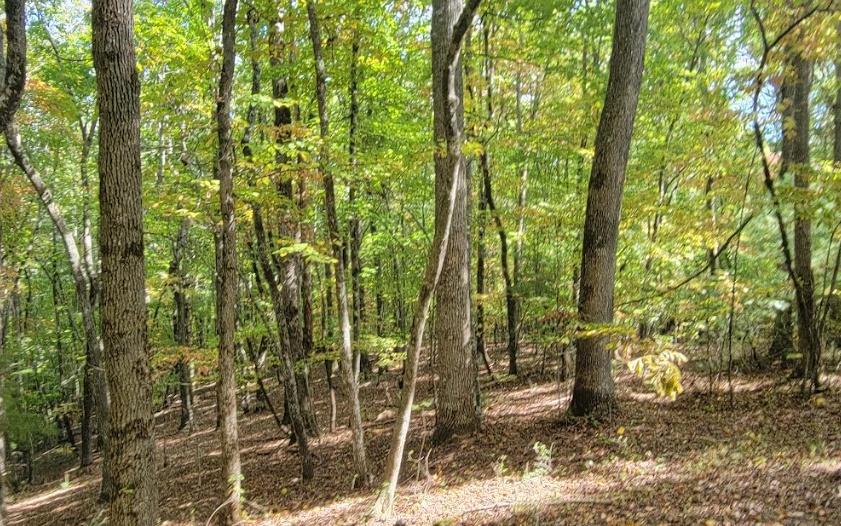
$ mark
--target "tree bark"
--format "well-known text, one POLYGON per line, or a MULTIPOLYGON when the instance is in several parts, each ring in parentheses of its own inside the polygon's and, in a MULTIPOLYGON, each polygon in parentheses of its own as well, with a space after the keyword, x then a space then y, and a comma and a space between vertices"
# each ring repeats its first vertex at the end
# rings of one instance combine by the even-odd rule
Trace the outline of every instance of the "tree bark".
MULTIPOLYGON (((458 185, 445 259, 439 286, 435 288, 436 314, 434 322, 434 332, 438 350, 435 371, 437 377, 435 442, 443 442, 456 433, 472 432, 480 427, 481 411, 477 364, 474 357, 473 330, 471 323, 470 275, 469 182, 466 177, 465 160, 461 150, 461 137, 463 133, 463 103, 462 66, 459 52, 452 66, 449 62, 454 26, 463 10, 463 0, 435 0, 433 4, 431 36, 432 41, 434 137, 436 145, 452 146, 435 154, 436 231, 442 230, 448 218, 448 197, 453 181, 458 185), (451 112, 444 111, 447 106, 452 106, 451 112), (444 76, 452 74, 452 81, 444 76)), ((458 47, 460 52, 462 35, 459 39, 458 47)))
MULTIPOLYGON (((450 163, 452 171, 448 179, 450 184, 440 228, 437 223, 432 243, 429 251, 414 313, 406 351, 407 355, 403 375, 403 384, 398 412, 392 432, 389 454, 386 463, 384 480, 373 507, 373 513, 382 516, 392 512, 407 437, 410 425, 423 337, 430 307, 446 261, 453 218, 458 198, 459 187, 465 183, 458 181, 465 178, 464 163, 450 163)), ((462 42, 481 0, 469 0, 461 12, 448 37, 449 44, 445 50, 445 60, 442 65, 441 78, 445 93, 455 93, 455 69, 459 63, 462 42)), ((456 115, 461 103, 457 97, 450 97, 440 109, 444 126, 444 137, 447 156, 460 156, 463 127, 457 126, 456 115)))
POLYGON ((345 267, 342 252, 336 207, 336 200, 333 176, 327 165, 328 158, 329 122, 326 103, 326 77, 321 46, 321 35, 314 2, 310 1, 307 5, 310 38, 312 43, 315 62, 316 90, 320 128, 321 147, 319 163, 324 181, 325 199, 328 233, 334 257, 336 261, 334 270, 340 322, 342 374, 351 404, 351 416, 352 442, 357 484, 367 486, 370 482, 364 439, 361 410, 358 393, 359 388, 353 356, 351 328, 345 279, 345 267))
POLYGON ((810 185, 810 173, 809 133, 810 129, 809 100, 812 71, 812 64, 798 52, 794 52, 791 57, 791 73, 793 77, 784 82, 786 86, 784 104, 787 109, 787 115, 793 122, 793 128, 784 121, 783 128, 783 163, 789 171, 794 171, 794 183, 799 193, 795 202, 794 241, 794 262, 795 278, 800 283, 795 292, 800 296, 796 301, 797 309, 798 351, 802 357, 800 368, 804 378, 808 379, 816 390, 819 386, 819 372, 821 344, 817 329, 817 322, 814 293, 814 280, 811 265, 811 214, 806 196, 810 185))
MULTIPOLYGON (((189 218, 183 218, 173 248, 173 259, 170 266, 169 275, 175 281, 173 293, 174 301, 173 329, 174 341, 180 348, 181 353, 192 344, 191 317, 191 307, 189 299, 189 278, 184 268, 184 253, 187 248, 189 230, 191 222, 189 218)), ((179 430, 191 425, 193 418, 193 405, 191 364, 189 358, 181 357, 176 365, 176 371, 179 387, 179 397, 181 402, 179 430)))
MULTIPOLYGON (((355 207, 355 203, 357 191, 356 185, 351 182, 349 189, 349 202, 352 214, 349 225, 350 239, 350 258, 353 304, 352 317, 352 325, 353 335, 356 340, 361 332, 361 325, 364 321, 365 308, 364 289, 361 281, 362 263, 360 254, 363 234, 358 212, 355 207)), ((350 101, 349 116, 348 151, 351 173, 351 180, 355 179, 357 164, 357 137, 359 108, 358 97, 358 77, 359 33, 355 32, 351 46, 351 58, 349 76, 349 97, 350 101)), ((367 356, 361 356, 362 364, 367 367, 367 356)))
POLYGON ((27 47, 25 19, 25 0, 5 0, 4 9, 6 17, 5 30, 5 46, 2 38, 0 38, 0 55, 2 70, 2 80, 0 88, 0 129, 5 130, 12 121, 20 103, 26 83, 27 47))
MULTIPOLYGON (((96 392, 84 395, 92 397, 98 415, 99 437, 103 460, 100 499, 107 502, 113 494, 112 464, 110 460, 109 424, 110 420, 110 399, 107 379, 102 366, 103 357, 102 344, 96 322, 95 313, 93 285, 83 267, 83 263, 76 239, 66 223, 62 211, 52 197, 52 193, 24 152, 20 135, 16 124, 12 120, 6 128, 6 143, 17 165, 26 175, 51 219, 55 229, 61 236, 73 278, 77 303, 81 311, 85 336, 85 351, 86 361, 84 369, 85 384, 89 390, 92 385, 96 392)), ((87 439, 80 460, 83 467, 90 464, 90 445, 87 439)))
POLYGON ((133 6, 131 0, 94 0, 92 7, 92 38, 93 60, 96 72, 97 96, 101 127, 99 137, 100 221, 99 237, 102 272, 101 280, 102 298, 101 318, 105 368, 112 402, 109 422, 110 456, 114 485, 110 508, 110 522, 120 525, 150 526, 157 523, 158 512, 154 454, 152 399, 152 383, 147 342, 145 291, 145 274, 140 146, 140 88, 134 51, 133 6))
MULTIPOLYGON (((518 304, 514 291, 514 286, 509 263, 509 250, 508 237, 493 198, 488 146, 486 142, 480 155, 480 163, 482 174, 484 201, 490 212, 497 230, 500 241, 500 259, 505 289, 506 309, 507 344, 506 348, 509 360, 509 375, 518 375, 517 358, 519 350, 517 335, 518 311, 518 304)), ((494 119, 493 93, 493 64, 490 54, 489 45, 490 29, 486 22, 483 31, 484 67, 486 90, 485 94, 486 116, 486 128, 494 119)))
POLYGON ((235 342, 238 276, 237 264, 235 210, 233 183, 233 145, 230 109, 235 64, 236 22, 237 0, 225 0, 223 9, 222 32, 222 65, 220 74, 215 115, 217 128, 217 160, 219 185, 220 210, 222 218, 220 267, 216 269, 220 279, 220 297, 218 301, 219 339, 219 369, 218 394, 221 432, 223 505, 220 511, 220 522, 228 526, 240 523, 242 516, 242 475, 238 436, 236 393, 235 342))
MULTIPOLYGON (((305 313, 301 287, 303 280, 303 260, 299 254, 289 254, 280 258, 278 281, 282 283, 281 292, 282 307, 288 328, 292 355, 295 365, 295 374, 300 411, 304 422, 306 432, 311 436, 317 436, 319 432, 309 386, 309 366, 308 361, 310 347, 305 340, 305 313)), ((282 198, 284 210, 278 214, 278 231, 283 240, 289 242, 301 242, 302 231, 296 219, 297 214, 296 205, 299 201, 294 194, 292 177, 285 165, 290 161, 281 150, 276 155, 277 170, 279 177, 277 184, 278 193, 282 198)), ((291 140, 292 111, 289 105, 283 104, 274 107, 274 123, 277 144, 282 145, 291 140)), ((270 63, 275 68, 281 67, 281 56, 284 46, 282 21, 276 21, 270 32, 270 63)), ((278 101, 284 101, 289 95, 288 80, 277 75, 272 81, 273 98, 278 101)))
MULTIPOLYGON (((616 251, 623 188, 634 121, 642 77, 649 6, 649 0, 617 0, 615 23, 607 89, 596 137, 584 226, 581 285, 578 312, 582 322, 593 326, 596 332, 603 329, 598 326, 612 323, 616 251)), ((572 414, 578 416, 608 412, 615 406, 614 383, 611 370, 611 354, 605 336, 596 334, 577 338, 576 374, 570 409, 572 414)))
POLYGON ((256 243, 256 247, 259 260, 268 284, 278 331, 280 349, 275 349, 279 356, 281 365, 280 369, 285 390, 285 406, 287 410, 294 435, 297 441, 302 460, 302 476, 304 480, 310 480, 313 475, 313 468, 304 421, 300 408, 294 369, 294 362, 291 350, 289 327, 282 307, 283 303, 280 293, 279 284, 267 251, 267 243, 260 209, 257 205, 252 208, 256 243))

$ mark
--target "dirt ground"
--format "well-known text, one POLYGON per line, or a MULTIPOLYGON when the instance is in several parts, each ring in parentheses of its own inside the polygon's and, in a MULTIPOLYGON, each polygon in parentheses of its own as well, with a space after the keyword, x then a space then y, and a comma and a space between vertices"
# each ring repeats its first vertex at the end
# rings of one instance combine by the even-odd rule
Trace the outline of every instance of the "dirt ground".
MULTIPOLYGON (((685 379, 686 392, 673 402, 656 398, 637 380, 622 374, 617 381, 621 407, 611 420, 597 425, 564 419, 570 384, 535 375, 497 384, 483 377, 484 427, 476 435, 459 437, 442 446, 430 447, 428 439, 434 420, 430 379, 421 383, 405 468, 393 518, 376 520, 368 516, 375 492, 354 489, 349 430, 342 418, 344 406, 340 404, 339 430, 332 434, 325 432, 328 409, 322 368, 314 369, 317 414, 325 430, 312 444, 317 467, 314 479, 304 485, 300 479, 300 460, 268 412, 240 415, 240 440, 249 525, 431 524, 611 524, 787 524, 841 525, 841 375, 829 375, 827 393, 805 399, 781 371, 734 377, 732 405, 726 380, 720 377, 712 389, 706 377, 689 374, 685 379)), ((204 525, 218 504, 220 461, 214 411, 215 398, 211 389, 198 396, 194 432, 178 431, 178 404, 157 415, 157 456, 161 519, 170 525, 204 525)), ((83 475, 68 464, 67 478, 60 468, 53 480, 11 497, 10 525, 19 526, 101 524, 105 509, 97 503, 98 469, 83 475)), ((381 414, 397 399, 396 375, 367 381, 362 389, 368 451, 376 474, 382 473, 392 421, 381 414)), ((282 407, 277 390, 272 392, 276 407, 282 407)))

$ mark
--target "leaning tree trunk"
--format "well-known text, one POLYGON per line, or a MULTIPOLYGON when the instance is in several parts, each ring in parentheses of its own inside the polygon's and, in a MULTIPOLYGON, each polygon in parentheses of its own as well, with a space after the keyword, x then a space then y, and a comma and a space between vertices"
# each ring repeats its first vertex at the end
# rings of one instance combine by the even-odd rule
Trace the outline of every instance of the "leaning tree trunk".
POLYGON ((100 239, 102 303, 101 316, 104 363, 110 389, 111 405, 109 433, 114 489, 111 499, 110 522, 120 525, 155 525, 158 514, 154 453, 152 398, 152 382, 147 343, 145 292, 145 274, 140 146, 140 88, 134 51, 133 6, 131 0, 94 0, 92 7, 92 38, 93 60, 96 71, 98 109, 101 123, 99 138, 100 218, 100 239))
POLYGON ((336 261, 334 270, 341 332, 341 352, 342 374, 351 404, 351 421, 353 454, 356 469, 357 483, 366 487, 370 482, 370 474, 368 470, 360 405, 358 393, 359 389, 354 363, 352 347, 352 337, 345 277, 345 268, 338 223, 334 182, 331 171, 327 167, 328 155, 329 123, 326 104, 326 77, 321 46, 321 35, 314 2, 310 1, 307 6, 311 40, 315 59, 316 77, 316 90, 321 137, 320 167, 324 181, 325 199, 328 233, 334 257, 336 261))
MULTIPOLYGON (((603 328, 598 326, 612 323, 616 251, 622 195, 632 133, 642 76, 649 7, 649 0, 617 0, 614 32, 607 90, 596 137, 584 227, 582 265, 579 306, 579 317, 583 323, 593 325, 596 332, 603 328)), ((576 375, 570 408, 571 413, 578 416, 610 411, 615 404, 614 383, 611 370, 611 354, 605 336, 597 334, 579 337, 577 343, 576 375)))
MULTIPOLYGON (((464 163, 451 163, 452 171, 448 178, 450 185, 449 190, 445 195, 446 201, 442 207, 441 223, 436 222, 436 228, 428 255, 415 309, 406 350, 407 354, 403 375, 403 385, 398 413, 393 427, 389 453, 385 469, 385 478, 372 510, 377 516, 391 513, 402 464, 403 455, 410 425, 422 343, 430 307, 445 265, 455 210, 457 205, 460 180, 466 177, 464 163)), ((447 156, 460 156, 463 130, 456 119, 461 102, 456 95, 456 68, 459 63, 462 42, 481 0, 468 0, 447 38, 440 79, 443 92, 451 95, 438 110, 442 112, 443 132, 447 156)))
POLYGON ((235 345, 237 286, 238 282, 233 182, 233 143, 231 127, 231 93, 234 80, 237 0, 224 0, 222 31, 222 65, 220 74, 215 115, 217 127, 218 167, 220 207, 222 218, 220 267, 216 269, 220 279, 220 296, 218 300, 219 362, 218 401, 221 431, 223 504, 220 514, 222 524, 233 525, 241 522, 242 476, 238 438, 236 392, 235 345))
MULTIPOLYGON (((85 339, 85 351, 84 384, 86 388, 85 397, 93 396, 98 414, 99 436, 103 459, 100 499, 104 501, 110 500, 114 490, 110 457, 111 448, 109 438, 110 406, 108 383, 102 368, 102 346, 95 318, 92 289, 93 285, 88 276, 84 273, 83 263, 76 239, 66 223, 62 211, 52 199, 52 194, 24 152, 19 132, 16 124, 12 121, 6 128, 6 143, 18 166, 26 175, 48 213, 57 232, 61 235, 73 277, 77 303, 81 309, 85 339), (92 386, 95 392, 90 392, 92 386)), ((81 461, 83 467, 90 463, 89 451, 83 453, 81 461)), ((89 439, 87 444, 84 449, 89 448, 89 439)))
MULTIPOLYGON (((456 22, 463 10, 463 0, 434 0, 433 5, 431 37, 432 42, 434 138, 436 144, 448 144, 457 138, 450 149, 435 155, 435 192, 436 200, 435 231, 441 231, 448 220, 449 190, 456 183, 456 199, 440 283, 435 289, 436 313, 434 324, 434 332, 438 350, 435 370, 437 377, 435 441, 445 441, 455 433, 470 432, 478 429, 481 423, 481 412, 477 365, 473 347, 473 328, 471 324, 469 210, 469 184, 460 142, 463 131, 462 66, 459 52, 452 66, 448 61, 456 22), (451 105, 452 113, 445 112, 445 107, 451 105)), ((457 44, 460 50, 462 36, 457 44)))

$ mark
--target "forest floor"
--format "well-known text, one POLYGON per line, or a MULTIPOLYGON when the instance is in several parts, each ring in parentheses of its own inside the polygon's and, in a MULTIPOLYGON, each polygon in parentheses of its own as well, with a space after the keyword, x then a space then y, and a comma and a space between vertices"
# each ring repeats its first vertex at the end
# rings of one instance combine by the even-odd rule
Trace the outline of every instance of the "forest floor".
MULTIPOLYGON (((712 385, 703 375, 686 374, 686 392, 673 401, 656 398, 640 381, 623 374, 617 380, 621 408, 610 421, 597 425, 564 419, 570 384, 533 374, 497 384, 483 377, 485 417, 482 432, 430 448, 428 438, 434 423, 431 385, 427 376, 419 387, 419 404, 407 449, 412 450, 397 497, 395 513, 388 521, 368 518, 374 492, 351 489, 353 478, 350 432, 346 425, 313 441, 317 472, 311 482, 301 483, 299 460, 268 412, 240 415, 240 441, 247 505, 252 525, 450 524, 705 524, 841 524, 841 375, 828 375, 829 391, 806 399, 781 371, 734 376, 731 392, 724 376, 712 385)), ((161 518, 168 525, 204 525, 218 504, 220 464, 212 388, 197 397, 196 423, 192 433, 178 431, 178 404, 157 415, 157 452, 161 518)), ((12 497, 10 525, 100 524, 104 518, 103 506, 97 504, 98 470, 82 475, 69 464, 52 469, 52 479, 12 497)), ((362 390, 369 455, 376 473, 382 473, 393 419, 382 417, 397 395, 396 375, 366 382, 362 390)), ((314 370, 316 406, 322 425, 329 411, 322 367, 314 370)), ((503 370, 501 351, 495 369, 503 370)), ((281 408, 276 390, 271 394, 281 408)))

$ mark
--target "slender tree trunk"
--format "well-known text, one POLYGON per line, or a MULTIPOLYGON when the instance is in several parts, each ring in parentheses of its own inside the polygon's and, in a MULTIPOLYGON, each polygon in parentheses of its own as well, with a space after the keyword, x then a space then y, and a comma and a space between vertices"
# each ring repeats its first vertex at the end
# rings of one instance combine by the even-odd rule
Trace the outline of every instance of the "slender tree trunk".
POLYGON ((809 112, 809 94, 811 85, 812 63, 797 53, 793 53, 791 60, 791 74, 793 78, 786 81, 787 88, 784 102, 794 123, 794 128, 784 129, 783 136, 785 158, 783 162, 787 169, 794 172, 794 184, 799 192, 795 207, 794 238, 794 271, 799 284, 795 293, 800 296, 796 301, 797 307, 798 350, 802 357, 801 370, 805 379, 810 381, 816 390, 819 386, 819 373, 821 345, 817 329, 817 322, 814 293, 814 282, 811 264, 811 220, 808 201, 805 197, 810 185, 809 146, 810 117, 809 112))
POLYGON ((433 4, 431 40, 432 39, 434 134, 436 144, 449 143, 448 127, 452 127, 459 138, 452 151, 435 155, 436 231, 441 230, 448 219, 448 194, 453 181, 458 184, 446 256, 439 286, 435 288, 436 313, 434 323, 434 331, 438 350, 435 370, 437 377, 435 442, 446 441, 452 434, 475 431, 482 422, 477 366, 473 345, 473 328, 471 324, 470 274, 469 187, 460 141, 463 133, 463 105, 462 64, 459 56, 451 68, 448 60, 454 25, 462 12, 463 0, 435 0, 433 4), (451 114, 452 122, 445 121, 445 106, 450 104, 450 98, 457 101, 451 114), (444 75, 448 73, 453 76, 451 84, 444 75))
POLYGON ((222 219, 221 242, 221 267, 216 268, 220 278, 220 292, 218 317, 219 331, 219 370, 218 395, 221 430, 223 506, 220 512, 221 524, 232 525, 239 523, 242 517, 242 474, 239 449, 238 436, 236 393, 235 342, 238 274, 237 265, 235 212, 233 184, 233 144, 230 113, 232 85, 234 80, 237 0, 224 0, 222 31, 222 62, 215 114, 218 138, 218 169, 220 208, 222 219))
POLYGON ((97 96, 101 127, 99 137, 100 221, 100 239, 102 303, 101 315, 104 362, 112 402, 109 421, 110 459, 105 460, 111 465, 114 485, 110 508, 110 520, 114 525, 156 525, 158 514, 154 453, 152 398, 152 383, 147 340, 145 293, 145 274, 140 146, 140 88, 134 51, 133 6, 131 0, 94 0, 92 7, 92 45, 97 84, 97 96))
POLYGON ((267 281, 278 329, 279 347, 276 351, 280 359, 280 370, 285 391, 285 407, 288 413, 295 440, 297 441, 302 460, 302 476, 304 480, 310 480, 313 475, 313 466, 303 417, 301 413, 290 340, 290 332, 283 308, 283 302, 279 289, 280 285, 268 254, 266 237, 259 206, 252 207, 257 252, 260 263, 267 281))
POLYGON ((80 466, 83 470, 92 464, 93 435, 92 416, 94 408, 94 399, 93 388, 95 381, 93 377, 94 372, 87 359, 83 367, 82 390, 81 442, 80 451, 80 466))
MULTIPOLYGON (((7 522, 5 501, 6 489, 5 481, 6 477, 6 445, 5 438, 7 428, 5 403, 3 397, 5 390, 5 374, 4 359, 7 312, 7 306, 6 297, 0 298, 0 431, 0 526, 6 526, 7 522)), ((3 269, 4 257, 2 242, 2 237, 0 234, 0 269, 3 269)))
MULTIPOLYGON (((83 259, 85 263, 87 280, 89 285, 88 295, 90 299, 92 311, 97 311, 99 300, 99 274, 94 261, 92 224, 90 208, 91 194, 88 167, 88 163, 93 139, 95 135, 98 120, 93 120, 89 125, 85 125, 80 117, 79 123, 82 140, 82 150, 80 160, 80 178, 84 195, 83 200, 83 259)), ((92 414, 96 397, 92 389, 98 389, 98 398, 102 399, 106 406, 108 401, 106 378, 100 367, 99 382, 93 364, 98 363, 97 357, 90 353, 86 343, 86 359, 83 368, 83 380, 82 385, 83 391, 81 427, 80 467, 84 469, 92 463, 92 414)), ((101 355, 101 346, 98 342, 96 348, 89 349, 101 355)), ((101 437, 107 435, 107 428, 106 433, 100 432, 101 437)), ((107 469, 103 463, 103 471, 107 469)))
MULTIPOLYGON (((190 223, 189 218, 184 218, 181 223, 177 237, 174 244, 174 254, 169 273, 175 280, 173 295, 174 299, 173 333, 175 343, 183 350, 192 345, 191 316, 191 307, 189 299, 189 278, 184 268, 184 256, 187 246, 190 223)), ((176 365, 176 370, 179 386, 179 396, 181 403, 179 429, 183 429, 192 423, 193 415, 192 376, 191 372, 192 366, 188 358, 181 357, 176 365)))
POLYGON ((97 412, 99 428, 99 439, 103 457, 102 468, 101 500, 106 501, 111 499, 114 490, 110 457, 109 425, 110 421, 110 399, 107 379, 102 365, 103 359, 102 345, 95 318, 92 289, 92 285, 84 271, 82 258, 75 238, 66 223, 62 212, 57 203, 53 201, 51 192, 24 152, 20 135, 16 125, 13 121, 6 129, 6 142, 19 168, 25 173, 51 219, 62 240, 73 277, 77 303, 81 311, 85 336, 85 371, 88 387, 93 385, 96 393, 94 397, 97 412))
MULTIPOLYGON (((289 334, 292 355, 295 365, 296 390, 300 409, 306 432, 311 436, 318 436, 318 428, 309 386, 308 347, 305 343, 305 323, 301 288, 303 264, 302 258, 295 253, 281 257, 278 279, 281 283, 281 298, 289 334)), ((278 229, 283 242, 301 242, 302 230, 295 218, 297 214, 295 209, 297 200, 293 190, 292 178, 284 167, 289 161, 286 155, 280 151, 275 155, 280 179, 277 183, 278 192, 287 209, 278 215, 278 229)), ((274 109, 274 122, 277 144, 282 145, 291 139, 292 111, 289 105, 277 105, 274 109)), ((282 22, 278 20, 270 30, 271 65, 276 68, 281 67, 284 33, 282 22)), ((289 93, 288 80, 277 75, 272 82, 273 98, 279 101, 286 99, 289 93)))
MULTIPOLYGON (((322 312, 322 339, 325 343, 325 351, 332 343, 334 334, 331 320, 333 316, 333 302, 332 289, 330 286, 332 275, 330 264, 325 263, 324 268, 324 300, 322 312)), ((336 386, 333 378, 335 366, 335 360, 329 359, 324 362, 330 400, 330 421, 329 428, 332 433, 336 430, 337 406, 336 386)))
MULTIPOLYGON (((500 258, 505 289, 507 334, 507 352, 509 359, 509 375, 518 375, 517 358, 519 350, 517 335, 518 309, 518 303, 515 296, 509 261, 509 250, 508 237, 493 198, 488 147, 486 143, 480 156, 480 163, 482 174, 482 188, 485 203, 490 211, 500 239, 500 258)), ((484 69, 486 91, 485 95, 486 115, 486 126, 493 122, 494 115, 493 94, 493 64, 489 49, 490 29, 486 22, 483 29, 484 69)))
MULTIPOLYGON (((649 6, 649 0, 617 0, 614 32, 607 90, 596 137, 584 227, 581 282, 579 305, 579 317, 584 324, 600 325, 612 323, 616 249, 620 217, 621 201, 632 133, 642 76, 649 6)), ((579 416, 610 411, 615 404, 614 383, 611 370, 611 354, 604 335, 578 337, 577 344, 576 374, 570 410, 573 414, 579 416)))
MULTIPOLYGON (((835 100, 833 106, 833 162, 837 164, 841 162, 841 60, 837 60, 835 64, 836 89, 835 100)), ((841 34, 841 25, 839 25, 839 34, 841 34)))
MULTIPOLYGON (((436 222, 436 228, 426 263, 423 280, 419 291, 406 351, 407 355, 403 375, 403 384, 398 412, 392 432, 389 454, 385 465, 385 478, 372 510, 377 515, 391 514, 410 424, 422 344, 429 311, 436 289, 441 283, 441 277, 446 260, 459 189, 464 183, 459 181, 466 177, 463 163, 450 163, 452 171, 448 178, 450 185, 440 222, 436 222)), ((442 111, 443 131, 447 157, 458 157, 461 153, 462 127, 458 125, 457 116, 461 103, 460 98, 456 96, 456 75, 463 39, 481 0, 469 0, 448 33, 440 79, 444 92, 450 94, 443 105, 436 107, 436 111, 442 111)))
MULTIPOLYGON (((353 299, 352 326, 354 338, 358 338, 364 318, 364 292, 361 280, 362 264, 360 254, 362 242, 362 226, 354 203, 356 198, 356 185, 351 182, 349 190, 349 200, 352 211, 349 228, 350 234, 350 255, 352 290, 353 299)), ((358 97, 358 79, 359 33, 355 32, 351 46, 351 58, 349 76, 349 96, 350 100, 348 150, 352 178, 356 175, 357 157, 357 137, 359 108, 358 97)), ((362 356, 363 365, 367 366, 367 356, 362 356)))
POLYGON ((334 257, 336 259, 335 272, 336 290, 340 317, 342 373, 351 405, 351 423, 353 452, 358 486, 367 486, 370 482, 370 474, 368 470, 361 413, 358 392, 359 388, 354 363, 351 328, 345 279, 345 267, 342 253, 336 206, 336 201, 333 175, 327 167, 328 156, 329 124, 326 103, 326 77, 321 46, 321 36, 314 1, 307 4, 310 37, 314 52, 316 75, 316 90, 320 127, 320 137, 322 142, 320 154, 320 168, 323 175, 324 183, 328 233, 334 257))
MULTIPOLYGON (((484 301, 485 289, 485 259, 486 255, 485 238, 486 224, 487 220, 486 215, 486 200, 483 188, 479 188, 479 207, 477 253, 476 286, 477 287, 476 326, 476 345, 477 355, 484 357, 487 352, 485 342, 485 316, 484 301)), ((483 178, 480 186, 484 186, 484 178, 483 178)))

